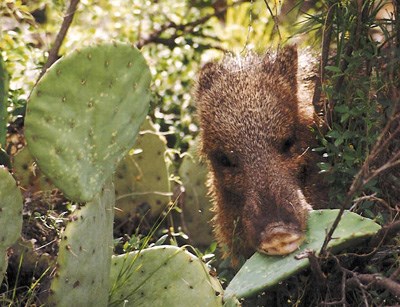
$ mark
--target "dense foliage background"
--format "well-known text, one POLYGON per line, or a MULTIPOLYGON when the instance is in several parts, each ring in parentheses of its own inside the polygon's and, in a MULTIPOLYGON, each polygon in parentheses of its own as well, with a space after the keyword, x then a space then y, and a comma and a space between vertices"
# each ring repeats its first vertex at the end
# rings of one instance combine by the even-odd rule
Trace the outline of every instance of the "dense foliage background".
MULTIPOLYGON (((199 131, 191 91, 198 69, 207 61, 220 58, 227 52, 245 54, 250 51, 262 52, 286 43, 296 43, 300 48, 309 47, 320 60, 319 75, 320 79, 316 80, 315 105, 323 123, 315 134, 319 142, 317 150, 324 159, 319 165, 330 186, 330 207, 351 208, 362 215, 372 218, 395 234, 399 227, 400 176, 399 107, 399 73, 400 43, 398 3, 375 1, 338 1, 326 0, 304 1, 277 1, 183 0, 171 1, 81 0, 73 12, 73 20, 56 55, 61 56, 83 45, 115 40, 132 43, 140 48, 150 67, 153 77, 150 115, 157 127, 166 137, 171 167, 171 179, 178 183, 177 170, 184 154, 192 144, 199 131)), ((8 111, 1 125, 7 124, 8 140, 1 144, 7 155, 12 158, 24 145, 23 132, 23 118, 28 97, 39 76, 53 46, 69 6, 75 1, 49 0, 5 0, 0 3, 0 51, 10 78, 8 97, 0 106, 8 111)), ((370 289, 364 284, 347 296, 325 292, 325 296, 310 295, 311 287, 307 283, 302 294, 293 289, 302 282, 297 279, 289 282, 284 290, 277 290, 276 299, 283 305, 314 304, 318 301, 372 305, 393 303, 398 300, 390 289, 383 286, 370 289)), ((326 283, 326 288, 342 285, 341 273, 356 267, 359 260, 365 274, 381 273, 395 281, 399 274, 399 238, 394 238, 385 246, 378 243, 379 252, 367 257, 368 252, 360 251, 369 261, 359 258, 340 260, 329 259, 320 265, 326 270, 337 263, 337 269, 326 283)), ((230 272, 222 265, 222 275, 229 280, 230 272)), ((349 278, 356 276, 346 272, 349 278)))

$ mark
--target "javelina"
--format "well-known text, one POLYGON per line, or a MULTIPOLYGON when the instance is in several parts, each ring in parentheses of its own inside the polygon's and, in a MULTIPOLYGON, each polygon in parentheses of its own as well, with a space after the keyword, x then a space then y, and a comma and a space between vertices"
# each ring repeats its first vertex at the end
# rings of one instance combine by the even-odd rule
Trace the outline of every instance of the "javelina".
MULTIPOLYGON (((240 255, 248 256, 256 250, 271 255, 281 255, 290 253, 297 249, 304 239, 304 234, 308 212, 312 207, 314 195, 317 195, 315 161, 310 146, 315 138, 309 128, 314 124, 314 114, 310 94, 312 90, 302 75, 307 75, 305 67, 313 65, 309 62, 298 68, 298 59, 296 47, 290 46, 282 49, 275 54, 268 54, 263 57, 252 55, 241 58, 226 56, 221 63, 207 63, 200 72, 195 92, 201 129, 201 155, 207 159, 210 175, 210 191, 214 201, 214 226, 217 240, 228 247, 226 255, 231 254, 235 258, 240 255)), ((307 61, 312 58, 305 55, 307 61)))

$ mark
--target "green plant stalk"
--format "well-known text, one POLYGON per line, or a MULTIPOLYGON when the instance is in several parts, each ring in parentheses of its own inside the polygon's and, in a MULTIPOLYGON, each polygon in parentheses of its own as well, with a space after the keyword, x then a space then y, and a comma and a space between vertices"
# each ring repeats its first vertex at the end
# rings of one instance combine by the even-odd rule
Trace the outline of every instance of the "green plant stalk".
POLYGON ((0 52, 0 148, 5 148, 6 144, 7 125, 8 121, 8 110, 7 112, 8 104, 8 98, 9 80, 9 76, 6 70, 5 64, 2 57, 0 52))

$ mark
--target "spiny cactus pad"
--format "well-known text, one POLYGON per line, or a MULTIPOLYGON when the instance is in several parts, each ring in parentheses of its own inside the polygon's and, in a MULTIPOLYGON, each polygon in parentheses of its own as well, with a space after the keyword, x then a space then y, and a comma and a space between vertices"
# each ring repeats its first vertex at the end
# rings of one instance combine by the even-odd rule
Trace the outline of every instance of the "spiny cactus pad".
MULTIPOLYGON (((318 210, 310 212, 308 223, 307 238, 306 243, 301 246, 300 250, 284 257, 264 255, 256 252, 243 266, 231 282, 225 291, 224 298, 230 298, 235 296, 236 298, 249 297, 267 288, 275 285, 305 268, 309 266, 309 262, 308 258, 296 260, 295 256, 301 253, 305 250, 315 250, 318 254, 326 235, 337 216, 339 210, 318 210)), ((372 220, 362 217, 352 212, 346 211, 342 217, 340 222, 333 235, 328 247, 337 250, 349 245, 354 245, 363 239, 376 233, 381 227, 372 220)))
POLYGON ((115 170, 117 164, 134 144, 137 132, 148 111, 150 95, 148 90, 151 78, 149 70, 141 53, 131 45, 115 43, 83 48, 64 57, 52 66, 36 86, 30 98, 25 119, 25 133, 29 149, 36 159, 40 169, 72 200, 80 202, 90 201, 101 189, 105 181, 115 170))
POLYGON ((136 142, 131 152, 119 163, 115 176, 115 184, 117 200, 116 207, 120 210, 116 210, 116 218, 122 220, 126 219, 130 216, 134 216, 137 211, 144 215, 154 217, 158 217, 167 206, 170 200, 170 183, 165 154, 167 148, 165 138, 157 131, 149 118, 147 118, 142 125, 136 142))
POLYGON ((190 238, 192 244, 196 246, 207 246, 211 244, 214 238, 212 232, 212 227, 210 223, 213 216, 211 209, 212 205, 209 197, 207 194, 206 182, 208 171, 205 165, 200 162, 197 153, 197 145, 198 140, 190 147, 188 154, 184 158, 178 172, 185 190, 182 209, 182 217, 184 221, 184 228, 190 238))
POLYGON ((61 237, 55 275, 51 284, 49 302, 50 306, 107 306, 111 257, 113 248, 113 239, 112 235, 113 223, 113 216, 115 201, 115 194, 112 182, 106 182, 103 191, 96 196, 93 201, 88 203, 71 216, 66 228, 61 237))
POLYGON ((6 168, 0 167, 0 284, 3 279, 7 267, 8 261, 7 249, 20 237, 22 226, 22 212, 23 200, 19 189, 16 184, 15 180, 6 168))
POLYGON ((51 190, 55 188, 52 184, 49 179, 42 175, 40 170, 35 167, 35 163, 34 159, 26 147, 16 154, 13 160, 13 168, 14 174, 19 183, 24 189, 29 190, 33 193, 40 191, 44 191, 51 190))
POLYGON ((113 256, 111 270, 111 287, 109 306, 150 306, 154 307, 173 306, 222 306, 222 297, 221 299, 222 288, 217 279, 211 276, 209 270, 205 264, 199 259, 184 249, 172 246, 158 246, 140 251, 117 256, 113 256))

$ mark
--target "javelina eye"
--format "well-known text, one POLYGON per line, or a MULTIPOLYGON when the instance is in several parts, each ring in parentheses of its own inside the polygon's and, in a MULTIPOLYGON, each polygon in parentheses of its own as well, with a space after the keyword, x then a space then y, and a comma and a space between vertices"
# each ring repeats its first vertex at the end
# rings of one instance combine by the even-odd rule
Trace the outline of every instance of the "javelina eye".
POLYGON ((295 138, 294 137, 290 137, 288 138, 282 143, 281 150, 282 153, 288 153, 293 146, 295 142, 295 138))
POLYGON ((226 155, 223 155, 219 157, 219 162, 222 166, 227 167, 231 167, 233 166, 231 161, 230 160, 226 155))
POLYGON ((221 152, 217 153, 214 156, 215 161, 221 166, 224 167, 236 167, 236 165, 233 161, 232 158, 229 157, 225 154, 221 152))

